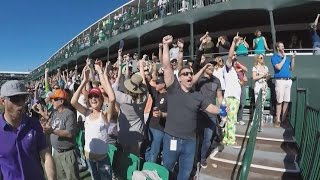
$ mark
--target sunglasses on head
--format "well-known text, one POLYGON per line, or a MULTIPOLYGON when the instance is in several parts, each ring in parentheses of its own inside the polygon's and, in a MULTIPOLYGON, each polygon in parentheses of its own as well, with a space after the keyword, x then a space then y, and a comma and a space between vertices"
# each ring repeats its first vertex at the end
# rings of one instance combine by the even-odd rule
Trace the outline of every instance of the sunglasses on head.
POLYGON ((194 75, 193 72, 185 72, 181 73, 181 75, 186 76, 190 75, 193 76, 194 75))
POLYGON ((96 98, 96 99, 100 98, 100 96, 96 94, 90 94, 88 97, 89 99, 96 98))
POLYGON ((6 98, 11 102, 15 104, 22 102, 25 103, 27 99, 27 96, 25 95, 14 95, 16 96, 11 96, 6 98))

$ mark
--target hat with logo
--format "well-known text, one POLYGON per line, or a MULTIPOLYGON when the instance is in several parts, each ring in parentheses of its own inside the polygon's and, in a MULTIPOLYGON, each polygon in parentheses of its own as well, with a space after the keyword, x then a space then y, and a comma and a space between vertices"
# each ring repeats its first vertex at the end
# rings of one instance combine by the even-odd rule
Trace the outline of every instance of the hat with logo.
POLYGON ((65 90, 61 89, 58 89, 56 90, 48 96, 52 99, 54 99, 58 98, 65 99, 66 100, 68 96, 67 97, 67 92, 65 90))
POLYGON ((8 81, 1 86, 1 92, 0 96, 3 97, 8 97, 18 95, 28 95, 30 94, 27 90, 23 82, 16 80, 11 80, 9 81, 8 81))
POLYGON ((158 76, 156 82, 156 84, 164 84, 165 83, 164 78, 164 76, 158 76))

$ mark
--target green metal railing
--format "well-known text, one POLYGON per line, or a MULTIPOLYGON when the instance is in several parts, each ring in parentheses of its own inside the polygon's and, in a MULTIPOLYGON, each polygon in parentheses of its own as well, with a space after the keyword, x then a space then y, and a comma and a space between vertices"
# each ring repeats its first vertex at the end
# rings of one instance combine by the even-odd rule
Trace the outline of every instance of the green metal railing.
POLYGON ((301 175, 303 179, 320 179, 320 110, 314 108, 308 105, 308 89, 298 88, 298 84, 297 82, 293 88, 291 112, 290 117, 290 123, 294 130, 294 135, 298 148, 298 163, 301 171, 301 175))
POLYGON ((83 33, 74 39, 73 39, 71 43, 64 47, 46 63, 41 66, 32 72, 29 79, 37 79, 44 75, 44 70, 47 66, 51 70, 61 64, 67 62, 71 58, 76 55, 82 52, 88 51, 87 55, 89 56, 90 54, 88 49, 97 45, 105 42, 111 38, 120 34, 127 31, 161 18, 175 14, 181 13, 195 8, 200 8, 214 4, 220 3, 224 1, 207 0, 201 1, 200 5, 197 1, 189 0, 175 0, 167 3, 161 8, 155 4, 147 5, 138 11, 132 12, 132 8, 125 14, 120 18, 116 20, 112 18, 97 23, 99 24, 95 24, 89 28, 83 33), (66 47, 71 44, 73 46, 66 47), (65 54, 69 54, 66 57, 65 54), (62 51, 64 53, 59 53, 62 51))
POLYGON ((259 127, 259 124, 262 119, 262 91, 260 90, 256 103, 256 108, 255 108, 253 117, 252 124, 250 131, 249 136, 250 137, 247 143, 245 152, 243 156, 242 163, 240 170, 239 179, 242 180, 247 180, 254 151, 256 142, 256 138, 259 127))

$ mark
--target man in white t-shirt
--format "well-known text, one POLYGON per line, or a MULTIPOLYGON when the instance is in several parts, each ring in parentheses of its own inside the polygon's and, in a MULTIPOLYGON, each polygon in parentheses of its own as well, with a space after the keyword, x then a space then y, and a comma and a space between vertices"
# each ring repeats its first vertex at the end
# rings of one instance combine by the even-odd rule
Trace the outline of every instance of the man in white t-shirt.
POLYGON ((236 141, 235 135, 237 119, 237 113, 239 108, 241 93, 241 86, 238 77, 237 73, 234 67, 235 60, 233 57, 234 52, 235 48, 235 45, 239 39, 239 36, 235 36, 232 43, 231 47, 229 51, 229 55, 227 59, 226 64, 223 70, 223 74, 225 81, 225 90, 224 97, 229 109, 227 117, 228 120, 225 127, 225 135, 223 141, 224 145, 236 145, 236 141))

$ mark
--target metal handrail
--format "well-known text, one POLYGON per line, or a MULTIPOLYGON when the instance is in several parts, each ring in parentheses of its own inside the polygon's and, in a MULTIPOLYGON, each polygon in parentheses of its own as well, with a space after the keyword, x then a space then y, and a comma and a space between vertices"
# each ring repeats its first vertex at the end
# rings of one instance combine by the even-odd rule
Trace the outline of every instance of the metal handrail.
POLYGON ((240 169, 240 173, 239 176, 240 180, 247 180, 254 151, 255 147, 256 140, 257 134, 259 127, 259 122, 261 121, 262 117, 262 90, 260 90, 259 93, 256 103, 256 108, 255 108, 253 117, 251 129, 250 128, 249 140, 248 140, 245 152, 243 156, 242 163, 242 165, 240 169))

